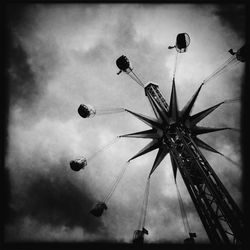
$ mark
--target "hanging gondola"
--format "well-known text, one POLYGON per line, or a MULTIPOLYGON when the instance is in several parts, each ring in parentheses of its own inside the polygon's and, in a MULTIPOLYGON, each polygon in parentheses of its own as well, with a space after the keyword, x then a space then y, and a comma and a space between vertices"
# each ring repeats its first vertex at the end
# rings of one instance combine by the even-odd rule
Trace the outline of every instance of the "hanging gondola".
POLYGON ((194 238, 196 237, 196 233, 189 233, 189 237, 184 240, 184 244, 195 244, 195 239, 194 238))
POLYGON ((190 38, 188 34, 186 33, 179 33, 176 38, 176 42, 174 46, 170 46, 167 48, 171 49, 175 48, 178 53, 183 53, 187 51, 187 47, 189 46, 190 42, 190 38))
POLYGON ((108 209, 107 205, 103 202, 98 202, 95 206, 90 212, 91 214, 97 217, 98 217, 102 216, 103 212, 108 209))
POLYGON ((129 164, 129 162, 126 162, 126 163, 122 169, 121 170, 111 187, 111 188, 106 196, 102 202, 98 202, 95 206, 90 212, 93 215, 97 217, 101 217, 105 209, 106 211, 107 209, 107 203, 110 199, 116 188, 118 184, 122 178, 129 164))
POLYGON ((97 154, 108 148, 110 146, 114 144, 119 138, 120 137, 116 137, 110 141, 105 145, 103 146, 97 151, 88 157, 88 162, 86 157, 76 158, 78 159, 72 160, 70 162, 70 166, 73 171, 78 171, 85 168, 90 160, 94 158, 97 154))
POLYGON ((150 183, 150 176, 149 174, 145 188, 143 201, 141 209, 141 213, 139 221, 138 229, 134 231, 133 240, 133 244, 142 245, 144 242, 144 237, 145 233, 147 235, 149 234, 147 229, 145 229, 146 218, 148 202, 149 193, 150 183))
POLYGON ((85 168, 87 165, 87 159, 85 157, 81 157, 83 158, 80 158, 70 161, 70 166, 73 171, 78 171, 85 168))
POLYGON ((81 104, 78 109, 78 111, 79 115, 83 118, 91 118, 98 114, 99 115, 105 115, 112 114, 116 113, 125 112, 125 109, 123 108, 94 108, 93 106, 89 105, 81 104))
POLYGON ((78 109, 78 111, 79 115, 83 118, 87 118, 94 117, 96 113, 96 112, 95 108, 90 105, 81 104, 78 109))
POLYGON ((194 238, 197 237, 196 233, 192 233, 191 230, 188 219, 184 204, 178 187, 177 182, 175 182, 176 186, 177 193, 178 199, 178 201, 182 218, 183 223, 186 233, 188 233, 189 237, 185 239, 184 240, 184 244, 194 244, 195 242, 194 238))
POLYGON ((142 245, 144 242, 144 236, 145 234, 148 235, 148 230, 143 227, 142 230, 136 230, 134 231, 133 240, 133 244, 140 245, 142 245))
POLYGON ((118 75, 123 71, 127 73, 131 72, 132 70, 131 64, 130 63, 128 59, 125 55, 120 56, 116 61, 116 63, 117 67, 121 70, 117 73, 118 75))
POLYGON ((119 69, 119 72, 116 74, 118 75, 122 72, 124 72, 128 74, 129 76, 141 86, 144 87, 144 85, 143 83, 139 78, 133 71, 132 67, 129 60, 128 59, 125 55, 120 56, 116 61, 116 64, 119 69))
POLYGON ((246 45, 243 45, 240 49, 235 52, 234 53, 233 49, 231 49, 228 51, 231 55, 235 55, 237 60, 241 62, 246 62, 247 58, 247 50, 246 45))

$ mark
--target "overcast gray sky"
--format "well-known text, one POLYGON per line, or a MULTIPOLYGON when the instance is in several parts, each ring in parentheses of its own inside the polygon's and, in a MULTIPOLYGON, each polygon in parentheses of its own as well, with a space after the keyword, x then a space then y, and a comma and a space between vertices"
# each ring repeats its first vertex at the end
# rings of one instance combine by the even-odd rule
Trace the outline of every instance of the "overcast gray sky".
MULTIPOLYGON (((32 4, 22 8, 11 8, 8 22, 11 35, 9 50, 10 65, 8 69, 9 79, 8 83, 10 96, 6 169, 9 174, 11 199, 9 206, 11 218, 5 224, 6 240, 11 241, 93 241, 102 240, 130 242, 134 231, 137 227, 146 179, 156 155, 155 151, 134 160, 129 167, 108 205, 108 209, 101 218, 94 218, 88 213, 96 201, 103 198, 125 162, 144 146, 148 142, 142 139, 121 139, 115 144, 92 159, 84 171, 74 172, 69 168, 69 161, 80 156, 90 156, 118 135, 140 131, 149 127, 127 113, 97 116, 91 119, 82 119, 76 111, 80 103, 90 104, 98 108, 122 107, 150 116, 154 116, 143 89, 124 74, 117 76, 116 60, 122 53, 130 59, 138 76, 145 82, 152 81, 157 83, 169 103, 175 54, 175 50, 168 50, 168 45, 173 45, 177 34, 185 32, 191 36, 191 42, 187 52, 179 56, 176 79, 179 107, 183 106, 197 89, 204 78, 212 72, 229 57, 228 48, 239 49, 244 43, 244 21, 245 17, 244 6, 240 5, 231 6, 179 4, 132 4, 101 5, 67 4, 50 5, 32 4)), ((146 242, 166 242, 181 243, 187 236, 184 230, 179 209, 170 160, 168 155, 152 175, 146 227, 149 231, 146 242)), ((239 164, 239 166, 233 165, 219 155, 203 151, 209 162, 237 203, 241 206, 241 160, 240 133, 226 130, 202 137, 206 142, 239 164)), ((240 97, 243 78, 244 64, 238 63, 219 77, 206 84, 200 93, 193 111, 195 113, 225 100, 240 97)), ((201 123, 208 126, 221 127, 225 126, 240 128, 240 102, 222 105, 201 123)), ((208 242, 207 236, 182 181, 178 174, 178 182, 185 202, 192 231, 197 233, 197 242, 208 242)))

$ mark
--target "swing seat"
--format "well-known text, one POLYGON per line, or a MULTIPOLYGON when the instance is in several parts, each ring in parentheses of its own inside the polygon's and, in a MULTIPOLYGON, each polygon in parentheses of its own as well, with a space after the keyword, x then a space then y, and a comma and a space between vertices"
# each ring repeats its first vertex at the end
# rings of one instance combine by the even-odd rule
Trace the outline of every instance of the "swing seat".
POLYGON ((176 45, 175 45, 177 52, 181 53, 186 52, 188 45, 189 47, 190 42, 190 38, 188 34, 186 33, 181 33, 177 35, 176 40, 176 45))
POLYGON ((189 235, 190 237, 185 239, 184 242, 184 244, 195 244, 195 242, 194 238, 197 237, 196 234, 197 233, 189 233, 189 235))
POLYGON ((123 55, 121 56, 116 60, 116 64, 120 71, 116 74, 120 74, 121 72, 122 71, 127 72, 132 71, 132 69, 129 61, 127 57, 123 55))
POLYGON ((90 211, 91 214, 97 217, 103 216, 102 215, 105 209, 106 210, 107 210, 107 206, 104 202, 100 202, 96 204, 94 208, 90 211))
POLYGON ((247 51, 246 46, 241 47, 236 53, 236 56, 237 60, 241 62, 245 62, 246 60, 247 51))
POLYGON ((134 244, 138 244, 139 245, 143 244, 144 240, 144 234, 142 230, 136 230, 135 232, 134 230, 133 242, 134 244))
POLYGON ((78 114, 83 118, 88 118, 93 117, 96 113, 96 112, 95 108, 90 105, 80 104, 80 106, 78 108, 78 114))
POLYGON ((143 228, 142 230, 143 234, 147 234, 148 235, 149 234, 147 229, 143 228))
POLYGON ((87 159, 84 157, 70 161, 70 166, 73 171, 78 171, 85 168, 86 165, 87 167, 87 159))
POLYGON ((138 230, 134 231, 133 242, 135 244, 143 244, 144 240, 144 234, 148 235, 149 234, 147 228, 146 230, 143 226, 142 230, 138 230))
POLYGON ((191 238, 187 238, 184 240, 184 244, 195 244, 195 242, 194 238, 190 237, 191 238))

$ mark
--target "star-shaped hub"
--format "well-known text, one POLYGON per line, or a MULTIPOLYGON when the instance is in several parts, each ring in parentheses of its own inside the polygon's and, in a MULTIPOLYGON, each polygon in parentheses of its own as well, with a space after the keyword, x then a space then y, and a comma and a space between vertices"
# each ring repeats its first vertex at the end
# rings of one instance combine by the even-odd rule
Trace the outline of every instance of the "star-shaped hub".
MULTIPOLYGON (((173 79, 172 88, 169 107, 168 105, 158 89, 158 85, 151 83, 147 84, 145 88, 146 95, 148 98, 152 107, 156 117, 152 118, 144 115, 127 110, 126 111, 132 114, 151 127, 151 129, 130 134, 123 135, 119 137, 146 138, 153 140, 149 143, 133 157, 128 160, 130 161, 151 151, 158 149, 158 151, 150 173, 150 176, 165 157, 171 150, 170 146, 167 142, 167 139, 174 135, 177 129, 181 129, 190 135, 196 145, 207 150, 221 154, 196 136, 225 129, 231 129, 226 127, 222 128, 214 128, 197 126, 198 123, 223 103, 223 102, 211 107, 196 114, 192 115, 191 114, 192 109, 200 91, 203 85, 203 82, 182 110, 178 110, 177 93, 176 95, 175 79, 173 79)), ((175 177, 176 175, 177 167, 171 153, 170 155, 175 177)))

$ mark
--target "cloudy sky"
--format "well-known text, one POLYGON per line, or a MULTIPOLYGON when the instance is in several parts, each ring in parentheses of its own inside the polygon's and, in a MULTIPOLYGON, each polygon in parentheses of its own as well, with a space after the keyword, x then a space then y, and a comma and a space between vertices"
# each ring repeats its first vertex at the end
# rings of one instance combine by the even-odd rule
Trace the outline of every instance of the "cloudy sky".
MULTIPOLYGON (((94 241, 131 242, 133 233, 137 228, 146 180, 157 152, 155 151, 136 159, 132 162, 108 204, 108 209, 100 219, 90 215, 89 211, 98 200, 102 200, 127 160, 148 143, 144 139, 122 138, 90 160, 85 170, 74 173, 69 167, 69 160, 82 156, 87 158, 111 141, 118 135, 140 131, 149 128, 128 113, 120 113, 108 115, 97 115, 91 119, 82 119, 76 111, 80 103, 90 104, 98 108, 125 108, 150 116, 154 115, 142 88, 125 74, 117 75, 116 59, 123 54, 129 58, 137 74, 143 82, 155 81, 168 102, 170 97, 171 81, 174 66, 175 50, 168 50, 168 46, 174 44, 177 33, 187 32, 192 39, 187 52, 179 56, 176 78, 179 107, 183 106, 205 78, 230 56, 227 49, 239 49, 245 42, 245 14, 243 5, 218 5, 166 4, 162 5, 124 4, 109 5, 59 4, 33 4, 21 7, 11 6, 8 10, 7 26, 10 36, 8 50, 8 91, 9 95, 6 155, 5 159, 7 184, 10 195, 8 206, 9 215, 6 219, 5 228, 5 239, 10 242, 23 241, 60 241, 81 242, 94 241)), ((181 243, 187 236, 183 227, 169 156, 167 156, 152 176, 151 183, 146 227, 149 231, 146 242, 166 242, 181 243)), ((209 162, 240 207, 242 199, 241 186, 241 160, 240 133, 228 130, 202 137, 206 142, 235 161, 237 165, 231 163, 221 156, 203 151, 209 162)), ((238 63, 218 77, 207 83, 202 90, 193 111, 195 113, 225 100, 240 97, 244 70, 244 64, 238 63)), ((220 107, 201 123, 208 126, 221 127, 225 126, 240 128, 240 102, 234 102, 220 107)), ((197 242, 207 242, 208 238, 179 175, 178 181, 187 211, 189 221, 192 231, 197 233, 197 242)))

